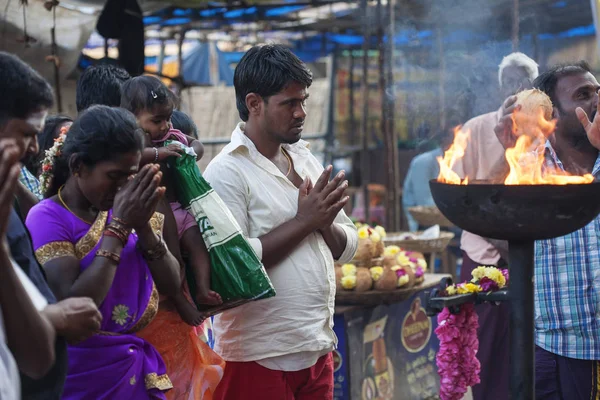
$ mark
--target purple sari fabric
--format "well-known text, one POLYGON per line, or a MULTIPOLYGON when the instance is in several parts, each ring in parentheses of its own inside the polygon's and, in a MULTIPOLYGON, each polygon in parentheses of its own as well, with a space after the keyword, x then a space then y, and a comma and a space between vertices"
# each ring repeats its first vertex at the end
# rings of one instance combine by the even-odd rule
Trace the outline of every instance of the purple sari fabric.
MULTIPOLYGON (((133 233, 122 253, 113 283, 105 299, 99 308, 103 318, 100 333, 79 344, 68 347, 69 369, 62 399, 165 399, 164 391, 172 387, 162 358, 152 346, 133 334, 149 324, 158 310, 158 295, 146 262, 136 248, 137 236, 133 233)), ((29 212, 26 224, 32 236, 36 256, 42 265, 53 259, 70 256, 74 256, 80 260, 81 272, 91 264, 100 245, 104 229, 111 217, 111 212, 100 212, 97 219, 91 226, 51 200, 43 200, 29 212)), ((162 224, 162 216, 156 213, 151 222, 156 231, 160 231, 162 224)))

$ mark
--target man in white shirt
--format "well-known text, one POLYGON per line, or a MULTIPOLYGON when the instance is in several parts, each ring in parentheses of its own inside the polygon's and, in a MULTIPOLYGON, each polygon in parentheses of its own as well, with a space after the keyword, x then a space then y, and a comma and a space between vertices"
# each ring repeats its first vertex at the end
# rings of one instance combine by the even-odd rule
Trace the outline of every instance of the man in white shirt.
POLYGON ((331 352, 338 342, 333 330, 335 287, 334 261, 347 262, 355 255, 358 239, 356 228, 342 210, 348 199, 344 192, 348 185, 342 170, 330 182, 331 166, 324 169, 308 148, 308 143, 300 139, 306 114, 305 105, 313 75, 303 63, 285 47, 278 45, 267 45, 250 49, 237 66, 234 78, 238 111, 243 122, 233 132, 231 142, 207 167, 205 176, 232 212, 252 246, 264 264, 277 292, 275 297, 250 303, 215 316, 216 351, 227 361, 224 376, 215 394, 215 399, 261 399, 266 400, 299 399, 331 399, 333 395, 333 364, 331 352))

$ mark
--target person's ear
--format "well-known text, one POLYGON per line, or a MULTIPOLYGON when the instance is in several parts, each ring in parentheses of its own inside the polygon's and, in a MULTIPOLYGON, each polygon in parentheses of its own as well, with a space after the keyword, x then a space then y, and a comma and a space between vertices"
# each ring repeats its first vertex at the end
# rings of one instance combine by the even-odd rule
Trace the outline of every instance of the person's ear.
POLYGON ((261 114, 263 105, 264 104, 263 100, 261 96, 255 93, 250 93, 246 95, 246 106, 250 115, 254 115, 257 116, 261 114))

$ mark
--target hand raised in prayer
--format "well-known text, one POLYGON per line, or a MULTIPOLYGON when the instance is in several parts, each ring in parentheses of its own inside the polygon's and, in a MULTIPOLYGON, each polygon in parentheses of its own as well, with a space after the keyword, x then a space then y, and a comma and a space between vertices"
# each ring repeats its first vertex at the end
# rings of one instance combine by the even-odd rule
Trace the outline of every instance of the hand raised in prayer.
POLYGON ((332 224, 335 218, 349 200, 349 196, 344 196, 348 183, 345 179, 345 174, 342 170, 329 182, 332 170, 332 166, 328 166, 313 187, 312 183, 309 178, 305 179, 299 188, 298 210, 295 218, 309 227, 312 231, 325 228, 332 224))
POLYGON ((495 133, 498 139, 505 149, 515 147, 517 137, 513 134, 513 122, 512 115, 515 110, 519 110, 521 106, 516 104, 517 98, 516 96, 510 96, 504 101, 502 108, 502 114, 494 130, 495 133))
POLYGON ((101 326, 102 316, 92 299, 85 297, 68 298, 57 303, 48 305, 43 311, 44 315, 48 317, 56 330, 57 334, 64 337, 70 344, 76 344, 90 337, 98 332, 101 326))
MULTIPOLYGON (((589 141, 595 148, 600 150, 600 117, 597 112, 598 108, 597 108, 594 116, 593 117, 593 121, 590 120, 586 112, 580 107, 576 108, 576 113, 578 118, 585 130, 589 141)), ((598 99, 597 107, 600 107, 600 95, 598 99)))
MULTIPOLYGON (((13 209, 14 198, 21 166, 19 160, 21 152, 15 140, 11 139, 2 139, 0 142, 0 238, 6 245, 6 235, 10 211, 13 209)), ((2 246, 3 250, 7 247, 2 246)))
POLYGON ((141 169, 136 176, 131 179, 125 185, 117 194, 113 208, 113 215, 125 221, 133 228, 137 230, 145 228, 150 218, 155 211, 158 202, 165 192, 165 188, 159 186, 162 178, 162 175, 157 164, 148 164, 141 169))

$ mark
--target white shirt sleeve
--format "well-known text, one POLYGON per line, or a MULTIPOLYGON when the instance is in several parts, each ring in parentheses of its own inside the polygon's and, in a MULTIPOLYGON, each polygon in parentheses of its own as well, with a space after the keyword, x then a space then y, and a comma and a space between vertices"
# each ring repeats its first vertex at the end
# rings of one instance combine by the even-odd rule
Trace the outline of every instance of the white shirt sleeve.
POLYGON ((229 209, 241 228, 244 236, 252 247, 259 259, 262 260, 262 244, 259 238, 249 238, 248 199, 248 189, 247 185, 241 177, 242 175, 237 171, 235 166, 220 159, 219 162, 213 162, 208 166, 203 175, 205 179, 209 182, 211 186, 223 201, 229 209))

